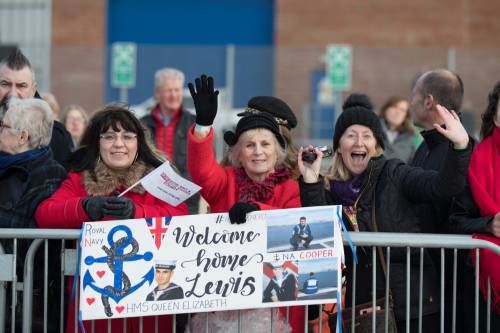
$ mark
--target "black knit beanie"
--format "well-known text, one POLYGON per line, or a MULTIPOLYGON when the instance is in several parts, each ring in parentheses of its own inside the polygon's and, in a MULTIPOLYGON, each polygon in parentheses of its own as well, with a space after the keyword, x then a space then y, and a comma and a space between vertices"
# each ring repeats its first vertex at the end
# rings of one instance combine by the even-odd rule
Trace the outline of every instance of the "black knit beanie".
POLYGON ((342 135, 349 126, 357 124, 358 125, 363 125, 369 127, 372 131, 379 145, 384 149, 384 133, 381 126, 379 117, 373 112, 373 106, 368 96, 364 94, 351 94, 345 101, 343 107, 343 111, 337 120, 333 138, 333 147, 335 151, 338 148, 340 139, 342 135))
POLYGON ((230 146, 234 146, 243 132, 253 129, 257 129, 261 128, 270 130, 276 137, 278 141, 283 148, 286 148, 285 142, 279 130, 279 126, 274 117, 267 113, 262 112, 248 115, 241 118, 238 122, 235 132, 229 131, 224 132, 224 141, 230 146))

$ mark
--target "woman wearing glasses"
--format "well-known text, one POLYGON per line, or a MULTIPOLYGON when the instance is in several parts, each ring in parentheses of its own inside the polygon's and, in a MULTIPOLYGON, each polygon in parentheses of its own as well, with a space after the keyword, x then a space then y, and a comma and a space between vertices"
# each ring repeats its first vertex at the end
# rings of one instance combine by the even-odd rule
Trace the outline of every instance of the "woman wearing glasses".
MULTIPOLYGON (((82 137, 79 149, 73 153, 69 161, 70 173, 59 189, 38 207, 35 218, 39 227, 48 228, 81 228, 83 222, 89 221, 112 220, 151 217, 185 215, 189 212, 184 204, 174 207, 152 196, 140 185, 134 187, 122 197, 116 196, 162 163, 159 157, 151 148, 145 138, 145 134, 139 121, 130 111, 117 104, 112 104, 105 107, 94 115, 82 137)), ((159 323, 162 331, 170 332, 171 324, 169 316, 163 316, 159 323)), ((127 321, 127 331, 132 332, 138 331, 139 320, 133 319, 127 321)), ((112 320, 112 332, 123 332, 123 320, 112 320)), ((100 332, 100 325, 107 332, 107 320, 95 321, 95 331, 100 332)), ((67 331, 73 331, 76 324, 75 318, 68 318, 67 331)), ((153 331, 155 323, 145 318, 143 324, 146 333, 150 323, 153 331)), ((67 312, 72 316, 74 311, 67 312)), ((86 330, 90 332, 90 324, 86 330)))

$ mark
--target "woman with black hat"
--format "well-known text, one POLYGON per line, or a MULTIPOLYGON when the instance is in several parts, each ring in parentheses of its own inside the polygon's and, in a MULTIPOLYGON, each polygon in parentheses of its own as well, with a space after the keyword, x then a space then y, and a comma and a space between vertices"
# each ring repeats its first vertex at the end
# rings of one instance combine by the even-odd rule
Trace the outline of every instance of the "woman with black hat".
POLYGON ((287 155, 284 162, 285 166, 291 171, 291 179, 297 179, 300 175, 297 164, 298 147, 294 144, 291 132, 297 125, 297 120, 295 114, 286 102, 274 96, 255 96, 250 99, 244 112, 238 113, 238 116, 245 116, 257 113, 267 113, 274 117, 279 126, 281 136, 282 136, 285 141, 287 150, 287 155))
MULTIPOLYGON (((419 202, 431 202, 442 197, 451 196, 458 193, 465 187, 467 167, 471 152, 471 146, 467 133, 460 122, 456 113, 439 106, 438 110, 445 123, 445 128, 435 125, 436 129, 451 141, 453 149, 449 149, 445 166, 439 173, 409 166, 396 159, 387 160, 383 155, 384 144, 383 133, 379 120, 368 97, 362 94, 352 94, 344 103, 342 113, 336 122, 333 140, 334 158, 328 174, 324 177, 319 175, 322 153, 316 150, 318 157, 312 164, 303 162, 300 157, 298 163, 302 176, 299 181, 302 206, 312 206, 336 204, 343 206, 343 218, 349 230, 354 231, 410 232, 414 233, 421 232, 415 211, 415 204, 419 202)), ((411 287, 410 304, 406 304, 406 255, 403 249, 391 250, 390 285, 394 302, 395 317, 399 331, 404 331, 406 323, 406 307, 410 306, 411 327, 418 327, 419 288, 411 287)), ((423 270, 423 332, 433 332, 439 328, 439 296, 435 269, 426 252, 423 270)), ((356 304, 371 302, 372 279, 371 264, 371 251, 362 249, 357 253, 359 261, 356 283, 356 304)), ((385 277, 381 265, 377 264, 376 290, 378 298, 385 295, 385 277)), ((411 261, 410 281, 414 284, 418 283, 420 270, 418 256, 411 261)), ((352 266, 348 264, 347 277, 348 282, 346 300, 350 304, 353 287, 348 285, 352 280, 352 266)), ((306 151, 313 151, 312 146, 299 149, 299 157, 306 151)), ((346 251, 346 262, 351 264, 353 258, 349 259, 350 251, 346 251)))
MULTIPOLYGON (((290 171, 284 164, 286 153, 286 144, 280 133, 278 122, 269 114, 262 112, 249 114, 239 119, 235 132, 227 131, 223 138, 231 148, 227 157, 232 166, 222 167, 217 163, 213 150, 213 131, 211 127, 217 112, 217 99, 218 91, 214 91, 213 78, 203 75, 195 80, 196 90, 190 82, 188 86, 194 101, 196 112, 196 123, 188 132, 188 155, 187 166, 193 181, 202 187, 201 194, 210 206, 210 212, 229 212, 231 223, 245 223, 247 213, 258 210, 300 207, 299 189, 296 181, 290 179, 290 171)), ((260 310, 258 311, 244 311, 242 321, 254 325, 253 330, 260 331, 255 325, 266 322, 265 318, 270 316, 270 310, 260 310)), ((295 332, 300 332, 303 328, 303 307, 290 308, 290 323, 295 332)), ((231 317, 232 321, 227 316, 223 317, 213 314, 208 324, 216 331, 227 327, 227 321, 237 324, 237 315, 231 317)), ((276 328, 286 326, 283 316, 274 316, 273 320, 276 328)), ((269 328, 269 321, 265 327, 269 328)))

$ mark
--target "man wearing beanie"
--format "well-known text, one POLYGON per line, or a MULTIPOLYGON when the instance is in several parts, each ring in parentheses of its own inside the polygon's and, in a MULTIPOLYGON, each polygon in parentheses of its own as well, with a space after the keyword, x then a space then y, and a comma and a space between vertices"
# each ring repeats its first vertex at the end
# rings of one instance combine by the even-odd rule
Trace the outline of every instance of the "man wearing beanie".
MULTIPOLYGON (((448 196, 457 194, 465 188, 466 182, 465 176, 471 149, 468 136, 457 115, 440 106, 436 107, 445 124, 447 129, 435 125, 436 130, 451 141, 451 149, 447 152, 445 165, 439 173, 409 166, 396 159, 387 160, 383 155, 384 142, 381 126, 368 97, 362 94, 351 94, 344 103, 343 110, 336 124, 333 140, 333 147, 335 152, 329 172, 324 178, 319 175, 322 157, 321 152, 317 151, 318 157, 313 163, 306 163, 299 158, 298 162, 302 177, 299 181, 302 206, 342 205, 344 222, 349 230, 371 232, 405 232, 416 233, 421 232, 419 219, 415 211, 416 203, 429 202, 448 196)), ((394 302, 394 312, 395 320, 389 325, 396 325, 399 331, 404 331, 406 326, 406 308, 410 307, 410 331, 418 330, 419 302, 419 291, 414 284, 420 277, 419 255, 412 256, 409 280, 406 279, 406 251, 402 249, 392 249, 391 254, 390 286, 394 302), (410 281, 410 304, 406 303, 406 281, 410 281)), ((427 251, 424 251, 422 313, 422 327, 424 332, 439 332, 439 289, 436 280, 436 271, 427 251)), ((372 262, 371 251, 357 251, 359 262, 356 283, 356 305, 372 301, 372 262)), ((385 296, 385 259, 381 256, 377 255, 377 298, 385 296)), ((353 274, 352 267, 348 266, 346 272, 347 281, 352 281, 353 274)), ((352 286, 347 289, 346 301, 350 307, 352 286)), ((352 262, 352 254, 346 249, 346 262, 352 262)), ((311 151, 312 147, 300 148, 300 155, 305 151, 311 151)))

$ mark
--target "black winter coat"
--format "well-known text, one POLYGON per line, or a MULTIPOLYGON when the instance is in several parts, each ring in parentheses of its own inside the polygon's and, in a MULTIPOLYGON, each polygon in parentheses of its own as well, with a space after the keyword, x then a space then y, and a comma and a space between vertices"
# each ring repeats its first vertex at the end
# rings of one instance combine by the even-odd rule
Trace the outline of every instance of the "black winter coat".
POLYGON ((54 122, 52 133, 52 137, 50 143, 50 148, 51 148, 54 160, 55 160, 64 166, 74 148, 73 140, 72 140, 71 136, 62 123, 55 121, 54 122))
POLYGON ((465 191, 453 198, 450 211, 449 224, 450 233, 461 234, 486 233, 488 223, 493 220, 493 216, 481 216, 480 211, 474 200, 469 186, 468 185, 465 191))
POLYGON ((65 169, 56 161, 52 157, 52 152, 49 149, 45 154, 36 159, 32 160, 20 165, 12 165, 0 178, 0 228, 36 228, 36 224, 34 218, 35 211, 39 203, 54 193, 58 188, 60 184, 67 176, 65 169))
MULTIPOLYGON (((368 175, 365 179, 356 208, 357 219, 360 231, 374 231, 372 225, 372 212, 374 208, 376 221, 379 232, 400 232, 417 233, 422 231, 416 211, 417 203, 429 202, 457 194, 465 188, 467 168, 472 148, 470 144, 466 150, 460 151, 449 149, 443 169, 439 173, 434 171, 425 171, 419 168, 409 166, 396 159, 387 160, 382 156, 371 160, 367 169, 368 175)), ((395 248, 391 250, 390 273, 390 285, 394 300, 394 309, 397 322, 405 320, 406 302, 406 249, 395 248)), ((372 248, 362 248, 357 251, 359 262, 356 268, 356 304, 371 302, 372 278, 372 248)), ((435 268, 426 250, 424 252, 423 283, 423 315, 439 312, 439 295, 435 268)), ((325 189, 322 180, 313 184, 306 184, 301 177, 299 181, 302 206, 315 206, 340 204, 341 200, 333 193, 325 189)), ((412 251, 410 263, 410 316, 415 319, 418 315, 419 295, 419 251, 412 251)), ((348 307, 351 302, 352 260, 350 249, 346 248, 347 279, 348 283, 346 299, 348 307)), ((377 258, 377 297, 385 296, 385 277, 377 258)), ((346 228, 353 230, 352 226, 347 223, 346 228)), ((344 222, 349 220, 344 216, 344 222)))

